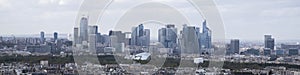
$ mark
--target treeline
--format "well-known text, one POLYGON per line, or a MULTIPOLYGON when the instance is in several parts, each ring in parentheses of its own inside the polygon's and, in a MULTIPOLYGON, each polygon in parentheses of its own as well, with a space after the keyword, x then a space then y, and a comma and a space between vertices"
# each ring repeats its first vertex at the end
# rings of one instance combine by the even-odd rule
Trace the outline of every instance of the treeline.
MULTIPOLYGON (((73 56, 64 56, 66 57, 56 56, 47 55, 43 56, 20 56, 14 55, 16 56, 0 56, 0 63, 11 63, 15 62, 24 63, 40 63, 40 61, 44 60, 48 60, 50 64, 61 64, 70 63, 74 63, 74 59, 73 56)), ((230 62, 224 61, 226 62, 213 62, 223 64, 223 68, 235 70, 238 70, 246 68, 253 69, 262 69, 269 66, 278 67, 282 66, 287 68, 300 69, 300 65, 282 64, 264 63, 242 63, 230 62)), ((204 63, 198 64, 193 63, 193 61, 191 60, 184 60, 172 58, 167 58, 164 63, 163 66, 164 67, 177 67, 182 66, 191 67, 195 67, 199 65, 202 67, 208 67, 210 63, 209 61, 204 61, 204 63), (182 62, 181 64, 179 63, 182 62)), ((111 56, 98 56, 98 60, 102 65, 109 64, 118 64, 118 63, 113 55, 109 55, 111 56)), ((123 59, 122 61, 126 61, 131 62, 128 60, 123 59)))

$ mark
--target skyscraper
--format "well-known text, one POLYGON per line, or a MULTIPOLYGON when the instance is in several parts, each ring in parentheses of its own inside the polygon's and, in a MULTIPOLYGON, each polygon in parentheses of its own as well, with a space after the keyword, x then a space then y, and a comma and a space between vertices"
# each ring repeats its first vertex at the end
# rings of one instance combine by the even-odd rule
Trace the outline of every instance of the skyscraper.
POLYGON ((80 21, 80 43, 82 43, 82 41, 88 41, 88 17, 82 17, 80 21))
POLYGON ((42 32, 40 32, 40 43, 43 44, 45 43, 45 34, 42 30, 42 32))
POLYGON ((232 39, 230 43, 230 54, 234 54, 235 53, 239 54, 239 39, 232 39))
POLYGON ((96 34, 89 34, 89 38, 88 39, 89 43, 88 48, 90 51, 96 51, 96 34))
POLYGON ((166 48, 172 48, 176 47, 177 41, 177 28, 175 28, 175 25, 170 24, 165 26, 167 27, 165 28, 163 28, 159 29, 159 36, 158 34, 159 38, 159 42, 163 44, 166 48))
POLYGON ((195 41, 199 38, 196 33, 197 31, 196 32, 196 27, 184 25, 183 28, 182 32, 181 30, 180 44, 181 52, 189 54, 194 54, 192 53, 198 54, 200 50, 199 43, 200 45, 199 41, 195 41))
POLYGON ((166 33, 167 35, 166 30, 166 28, 161 28, 160 30, 159 28, 158 35, 158 41, 166 47, 167 47, 166 36, 167 38, 166 33))
POLYGON ((98 32, 98 26, 94 25, 96 26, 88 26, 88 34, 97 34, 98 32))
POLYGON ((54 32, 54 40, 55 42, 58 38, 58 33, 56 32, 54 32))
POLYGON ((75 26, 73 33, 74 31, 73 35, 74 39, 73 37, 73 45, 76 46, 74 45, 79 44, 79 31, 78 33, 79 29, 76 27, 75 26))
POLYGON ((116 36, 116 40, 113 40, 117 42, 115 43, 124 43, 125 41, 125 33, 122 33, 122 31, 111 31, 113 30, 109 31, 109 36, 116 36))
POLYGON ((150 29, 144 29, 143 36, 140 38, 142 38, 140 42, 141 42, 141 46, 149 46, 150 44, 150 29))
POLYGON ((272 39, 272 35, 264 35, 265 44, 265 48, 269 48, 273 50, 274 50, 275 41, 273 37, 272 39))
POLYGON ((131 45, 140 46, 148 46, 150 42, 150 30, 148 29, 144 29, 144 28, 143 24, 141 24, 137 27, 132 28, 131 43, 131 45))
POLYGON ((202 34, 200 38, 201 38, 200 42, 201 44, 201 48, 206 49, 212 48, 211 47, 211 34, 212 34, 211 30, 207 27, 207 23, 206 20, 204 21, 202 27, 203 25, 202 30, 202 34))

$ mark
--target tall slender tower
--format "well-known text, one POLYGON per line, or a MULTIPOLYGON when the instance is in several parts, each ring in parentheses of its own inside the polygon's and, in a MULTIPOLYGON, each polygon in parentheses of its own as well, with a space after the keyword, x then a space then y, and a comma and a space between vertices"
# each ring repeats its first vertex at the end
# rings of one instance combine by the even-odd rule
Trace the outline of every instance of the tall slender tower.
POLYGON ((202 36, 200 37, 201 39, 200 44, 201 42, 201 48, 207 49, 211 48, 211 41, 212 43, 211 38, 211 31, 207 26, 207 24, 206 20, 204 21, 202 27, 203 25, 202 29, 203 27, 202 32, 202 36))
POLYGON ((79 44, 79 32, 78 34, 79 29, 76 27, 75 26, 73 33, 74 31, 73 36, 73 45, 76 46, 74 45, 79 44))
POLYGON ((82 17, 80 21, 80 30, 79 28, 80 32, 80 43, 82 43, 82 41, 88 41, 88 17, 82 17))
POLYGON ((42 32, 40 32, 40 43, 43 44, 45 43, 45 34, 42 30, 42 32))
POLYGON ((54 40, 55 42, 58 38, 58 33, 56 32, 54 32, 54 40))

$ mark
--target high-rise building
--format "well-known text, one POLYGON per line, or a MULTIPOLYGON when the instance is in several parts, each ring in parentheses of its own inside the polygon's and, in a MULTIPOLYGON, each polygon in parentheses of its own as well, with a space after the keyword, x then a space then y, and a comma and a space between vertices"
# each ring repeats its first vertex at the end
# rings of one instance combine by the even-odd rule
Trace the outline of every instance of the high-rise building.
POLYGON ((196 33, 197 31, 196 32, 196 27, 184 25, 183 28, 183 30, 181 32, 181 36, 179 40, 180 40, 179 44, 180 43, 181 52, 183 53, 192 54, 198 54, 201 52, 199 52, 200 50, 199 43, 200 45, 199 41, 194 41, 197 40, 198 40, 199 37, 198 37, 196 33))
POLYGON ((150 29, 144 29, 143 36, 142 36, 140 41, 141 43, 140 42, 141 46, 149 46, 150 44, 150 29))
POLYGON ((58 40, 58 33, 56 32, 54 32, 54 41, 58 40))
POLYGON ((229 53, 232 54, 236 54, 234 53, 239 54, 239 40, 237 39, 232 39, 230 43, 230 49, 229 53))
POLYGON ((43 44, 45 43, 45 34, 42 30, 42 32, 40 32, 40 43, 43 44))
POLYGON ((76 46, 74 45, 79 44, 79 29, 76 27, 75 26, 73 33, 74 31, 73 36, 73 45, 76 46))
POLYGON ((116 36, 117 39, 115 41, 118 43, 124 43, 125 41, 125 33, 122 33, 122 31, 111 31, 113 30, 109 31, 109 36, 116 36))
POLYGON ((96 51, 96 34, 89 34, 89 38, 87 39, 89 39, 89 43, 88 48, 90 51, 96 51))
POLYGON ((94 25, 96 26, 88 26, 88 34, 97 34, 98 32, 98 26, 94 25))
POLYGON ((158 38, 159 36, 159 42, 163 44, 166 48, 172 48, 176 47, 177 43, 177 28, 175 28, 175 25, 169 24, 171 25, 166 25, 166 28, 163 28, 159 29, 159 33, 158 38))
POLYGON ((116 52, 122 52, 124 48, 123 46, 125 45, 125 41, 126 35, 125 33, 122 33, 122 31, 111 31, 113 30, 109 31, 110 41, 110 46, 114 48, 115 48, 116 52))
POLYGON ((140 46, 148 46, 150 42, 150 30, 148 29, 144 29, 144 28, 143 24, 141 24, 137 27, 132 28, 131 41, 131 45, 140 46))
POLYGON ((201 48, 202 49, 209 49, 213 46, 211 46, 212 41, 211 43, 211 36, 212 38, 211 34, 212 36, 212 31, 207 27, 207 23, 206 20, 204 21, 202 27, 203 25, 202 30, 202 34, 200 38, 201 48))
POLYGON ((97 40, 98 36, 97 38, 98 30, 98 26, 94 25, 96 26, 88 26, 88 32, 89 36, 88 40, 89 44, 90 42, 94 42, 97 43, 97 40), (94 40, 90 40, 90 35, 95 35, 95 40, 93 37, 92 39, 94 40))
POLYGON ((131 43, 131 32, 124 32, 125 36, 125 42, 124 40, 125 45, 130 45, 131 43))
POLYGON ((272 35, 266 35, 264 36, 265 44, 265 48, 269 48, 273 50, 274 50, 275 41, 273 37, 272 39, 272 35))
POLYGON ((82 17, 80 21, 80 30, 79 28, 80 32, 80 43, 82 43, 82 41, 88 41, 88 17, 82 17))

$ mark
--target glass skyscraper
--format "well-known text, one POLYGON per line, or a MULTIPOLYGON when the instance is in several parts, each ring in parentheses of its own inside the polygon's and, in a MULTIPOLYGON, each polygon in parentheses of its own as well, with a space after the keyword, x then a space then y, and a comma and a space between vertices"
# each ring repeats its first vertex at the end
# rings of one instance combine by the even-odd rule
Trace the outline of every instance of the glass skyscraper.
POLYGON ((45 42, 45 34, 42 30, 42 32, 40 32, 40 40, 41 44, 44 44, 45 42))
POLYGON ((273 50, 274 50, 275 41, 273 37, 272 39, 272 35, 266 35, 264 36, 265 40, 264 38, 265 42, 265 48, 269 48, 273 50))
POLYGON ((76 46, 76 44, 79 44, 79 32, 78 34, 79 29, 76 27, 75 26, 73 33, 74 31, 73 36, 73 42, 74 44, 72 45, 76 46))
POLYGON ((199 38, 196 33, 197 33, 197 31, 196 27, 192 26, 189 26, 185 25, 184 24, 183 29, 181 32, 180 44, 181 52, 189 54, 198 54, 200 50, 199 43, 200 45, 199 41, 195 41, 199 39, 199 38))
POLYGON ((56 32, 54 32, 54 41, 57 41, 58 37, 58 33, 56 32))
POLYGON ((202 30, 202 34, 200 38, 201 38, 200 41, 201 45, 201 49, 210 49, 212 47, 211 44, 212 40, 211 42, 211 34, 212 34, 211 30, 207 27, 207 23, 206 20, 204 21, 202 27, 203 25, 202 30))
POLYGON ((80 40, 80 43, 82 43, 82 41, 88 41, 88 17, 82 17, 80 21, 80 38, 79 36, 80 40))
POLYGON ((239 44, 239 39, 232 39, 230 43, 230 54, 235 54, 233 53, 239 54, 239 47, 240 49, 239 44))
POLYGON ((144 29, 144 28, 143 24, 141 24, 137 27, 132 28, 131 43, 131 45, 140 46, 148 46, 150 43, 150 30, 148 29, 144 29))
POLYGON ((165 28, 163 28, 159 29, 159 36, 158 34, 159 38, 159 42, 163 44, 166 48, 175 48, 177 45, 177 28, 175 28, 175 25, 170 24, 165 26, 167 27, 165 28))

